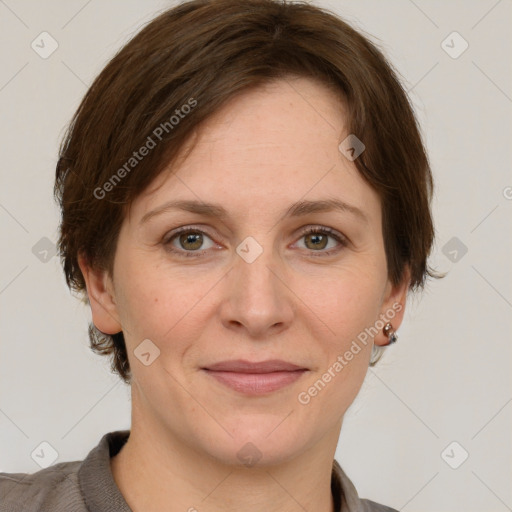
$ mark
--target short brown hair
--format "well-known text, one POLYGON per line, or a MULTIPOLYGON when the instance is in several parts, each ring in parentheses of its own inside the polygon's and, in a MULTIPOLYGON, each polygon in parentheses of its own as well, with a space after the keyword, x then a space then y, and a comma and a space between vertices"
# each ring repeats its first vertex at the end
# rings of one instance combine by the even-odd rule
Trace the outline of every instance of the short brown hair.
MULTIPOLYGON (((410 290, 424 288, 426 277, 440 277, 426 263, 435 237, 430 208, 433 186, 432 174, 413 110, 395 71, 372 42, 331 12, 304 2, 287 2, 283 0, 192 0, 165 11, 143 28, 112 58, 90 87, 73 118, 60 147, 54 192, 62 213, 58 246, 68 287, 84 295, 84 301, 88 303, 85 282, 78 264, 78 254, 82 254, 92 267, 112 272, 117 240, 122 222, 133 200, 144 191, 176 156, 198 126, 238 93, 276 79, 294 76, 315 78, 338 92, 348 109, 347 129, 365 144, 365 150, 354 162, 362 177, 378 193, 382 203, 382 225, 389 278, 395 286, 403 279, 406 266, 411 270, 410 290), (141 160, 134 158, 134 151, 150 146, 150 139, 155 143, 141 160)), ((131 377, 123 332, 108 336, 89 323, 91 349, 102 354, 112 354, 111 367, 129 384, 131 377)))

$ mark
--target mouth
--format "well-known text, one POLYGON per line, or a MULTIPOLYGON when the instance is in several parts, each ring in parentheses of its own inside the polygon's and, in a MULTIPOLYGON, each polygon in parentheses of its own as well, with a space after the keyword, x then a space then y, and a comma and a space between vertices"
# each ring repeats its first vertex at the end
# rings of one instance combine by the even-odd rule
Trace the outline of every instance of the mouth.
POLYGON ((301 378, 310 369, 281 360, 269 360, 261 362, 251 362, 244 360, 233 360, 231 361, 225 361, 201 368, 202 371, 222 384, 238 392, 249 395, 258 395, 267 394, 283 388, 291 384, 301 378))

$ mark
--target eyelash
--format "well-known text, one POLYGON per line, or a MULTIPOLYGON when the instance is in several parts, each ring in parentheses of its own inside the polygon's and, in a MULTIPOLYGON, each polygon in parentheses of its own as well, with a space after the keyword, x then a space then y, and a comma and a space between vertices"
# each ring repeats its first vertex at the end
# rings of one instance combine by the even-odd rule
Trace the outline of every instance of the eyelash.
MULTIPOLYGON (((348 242, 346 238, 335 231, 326 227, 317 226, 315 227, 309 227, 302 231, 299 237, 299 239, 311 234, 317 234, 328 235, 337 241, 340 245, 340 247, 326 251, 311 251, 313 257, 324 257, 329 256, 337 252, 342 248, 347 246, 348 242)), ((190 251, 178 250, 172 247, 171 243, 179 234, 188 233, 201 234, 212 238, 208 233, 200 229, 197 229, 192 226, 186 226, 174 231, 163 243, 163 244, 169 252, 176 254, 181 257, 200 257, 210 249, 206 249, 202 251, 190 251)))

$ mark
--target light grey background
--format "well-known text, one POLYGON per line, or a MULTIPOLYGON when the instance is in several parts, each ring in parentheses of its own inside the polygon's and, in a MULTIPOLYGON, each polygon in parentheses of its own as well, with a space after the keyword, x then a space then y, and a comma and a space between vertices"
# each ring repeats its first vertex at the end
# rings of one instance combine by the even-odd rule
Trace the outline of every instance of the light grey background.
MULTIPOLYGON (((512 178, 511 173, 511 0, 451 1, 389 0, 318 1, 313 3, 331 8, 376 42, 402 75, 422 125, 437 187, 433 206, 438 240, 431 261, 438 270, 450 272, 444 280, 431 282, 423 296, 409 302, 397 345, 392 346, 375 369, 370 369, 359 396, 346 415, 336 456, 361 495, 404 511, 512 511, 512 460, 511 311, 512 306, 511 247, 512 178), (456 59, 444 51, 458 52, 464 42, 451 32, 457 31, 470 47, 456 59), (457 470, 447 465, 459 462, 464 449, 470 456, 457 470), (455 440, 456 448, 441 453, 455 440), (468 248, 463 256, 460 243, 468 248)), ((107 359, 92 354, 88 348, 87 325, 91 313, 69 294, 57 257, 44 262, 32 252, 43 237, 56 242, 59 214, 51 196, 58 143, 89 84, 119 47, 148 20, 173 2, 110 0, 41 1, 0 0, 0 119, 1 159, 0 220, 2 239, 0 270, 0 472, 36 472, 39 468, 30 455, 45 440, 59 452, 57 462, 82 459, 106 432, 130 427, 129 388, 109 372, 107 359), (45 60, 30 47, 45 30, 58 42, 58 49, 45 60)))

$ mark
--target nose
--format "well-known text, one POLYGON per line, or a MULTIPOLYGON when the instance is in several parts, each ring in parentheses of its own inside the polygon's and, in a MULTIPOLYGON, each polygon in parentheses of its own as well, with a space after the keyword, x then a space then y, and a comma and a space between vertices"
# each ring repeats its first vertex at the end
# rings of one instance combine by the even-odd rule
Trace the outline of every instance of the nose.
POLYGON ((220 309, 221 321, 225 327, 252 338, 264 340, 289 328, 294 315, 293 300, 294 295, 286 281, 285 273, 282 266, 274 261, 274 256, 270 250, 264 250, 253 262, 250 258, 236 254, 233 266, 227 275, 224 291, 225 296, 220 309))

